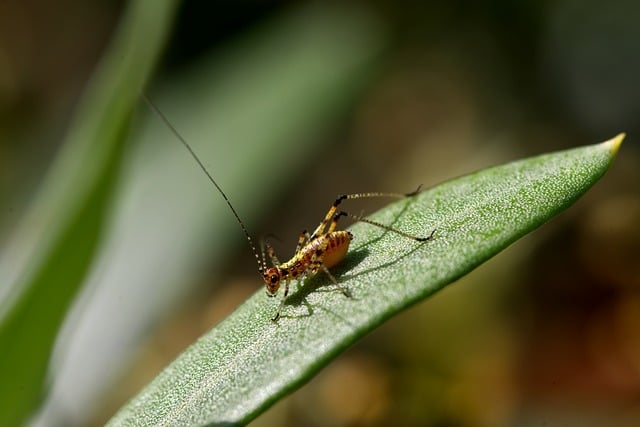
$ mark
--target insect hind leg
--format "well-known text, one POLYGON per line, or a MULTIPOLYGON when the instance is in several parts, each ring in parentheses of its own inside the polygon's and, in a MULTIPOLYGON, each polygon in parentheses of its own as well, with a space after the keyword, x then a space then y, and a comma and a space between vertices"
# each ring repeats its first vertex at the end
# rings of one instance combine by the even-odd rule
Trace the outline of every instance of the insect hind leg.
POLYGON ((325 229, 329 223, 333 218, 333 222, 338 221, 334 218, 336 214, 337 209, 341 202, 349 197, 349 195, 340 195, 334 202, 323 219, 318 226, 314 231, 311 236, 309 240, 315 239, 318 236, 326 233, 325 229))
POLYGON ((345 216, 347 216, 358 222, 363 222, 383 229, 397 234, 410 239, 414 240, 418 242, 425 242, 432 239, 435 232, 435 228, 428 236, 417 236, 403 231, 382 223, 366 218, 361 215, 357 215, 342 211, 341 213, 345 216))
POLYGON ((317 228, 312 237, 312 239, 323 233, 329 223, 326 233, 332 232, 336 228, 338 220, 342 216, 347 216, 356 221, 367 223, 416 241, 420 242, 424 242, 432 239, 435 232, 435 228, 427 237, 418 236, 402 231, 385 224, 365 218, 363 215, 357 215, 349 213, 345 211, 336 211, 343 200, 364 198, 381 197, 393 197, 398 198, 413 197, 421 192, 422 185, 420 185, 413 191, 405 194, 399 193, 376 192, 360 193, 339 196, 334 203, 323 220, 317 228))
MULTIPOLYGON (((324 218, 312 234, 309 240, 313 239, 320 235, 333 231, 335 228, 337 220, 340 216, 349 216, 353 218, 354 215, 346 213, 342 213, 338 211, 339 205, 345 200, 365 198, 381 197, 402 198, 414 196, 421 192, 422 185, 419 185, 414 191, 407 193, 381 192, 371 192, 347 194, 338 196, 328 211, 324 218), (330 223, 328 231, 325 230, 330 223)), ((383 225, 375 223, 374 225, 383 225)), ((363 218, 361 216, 357 218, 363 218)))

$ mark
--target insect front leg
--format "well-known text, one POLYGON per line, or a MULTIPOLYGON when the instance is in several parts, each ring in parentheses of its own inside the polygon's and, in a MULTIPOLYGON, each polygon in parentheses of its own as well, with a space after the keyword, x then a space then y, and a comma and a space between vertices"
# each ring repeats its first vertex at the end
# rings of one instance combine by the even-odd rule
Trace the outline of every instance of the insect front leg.
POLYGON ((283 309, 288 296, 290 283, 290 282, 289 278, 285 279, 285 283, 284 294, 282 299, 274 316, 271 320, 275 322, 279 319, 281 311, 283 309))
MULTIPOLYGON (((272 246, 267 242, 263 242, 263 243, 266 248, 267 254, 268 254, 270 259, 273 266, 277 266, 281 264, 275 253, 275 252, 272 246)), ((263 259, 264 257, 264 250, 263 252, 263 259)))
POLYGON ((303 230, 299 237, 295 252, 296 254, 299 253, 302 248, 306 242, 310 240, 310 236, 307 230, 303 230))

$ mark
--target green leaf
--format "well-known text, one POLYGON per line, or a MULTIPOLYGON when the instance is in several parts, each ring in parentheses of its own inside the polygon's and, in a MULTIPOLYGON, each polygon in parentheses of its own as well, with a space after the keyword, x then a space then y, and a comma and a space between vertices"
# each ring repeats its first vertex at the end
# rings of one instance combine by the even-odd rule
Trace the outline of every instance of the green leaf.
POLYGON ((390 205, 370 217, 375 220, 417 235, 428 235, 435 229, 434 240, 420 243, 364 223, 355 224, 351 230, 355 237, 350 252, 334 272, 339 281, 352 292, 353 298, 345 298, 322 273, 302 283, 293 283, 292 292, 277 323, 270 321, 279 302, 266 297, 263 290, 257 292, 231 315, 192 345, 111 420, 109 425, 171 425, 246 424, 280 398, 302 384, 340 352, 387 319, 459 278, 525 234, 533 230, 572 204, 602 176, 611 164, 623 138, 622 134, 605 143, 544 155, 489 169, 456 179, 390 205))
POLYGON ((14 236, 13 244, 3 254, 0 275, 4 293, 11 294, 3 303, 0 329, 0 425, 21 425, 43 397, 45 377, 56 336, 70 305, 81 286, 91 266, 100 243, 108 216, 111 198, 119 172, 129 119, 145 81, 150 74, 164 43, 175 7, 175 1, 138 0, 131 3, 112 45, 98 68, 77 108, 77 113, 64 145, 50 171, 39 194, 14 236))

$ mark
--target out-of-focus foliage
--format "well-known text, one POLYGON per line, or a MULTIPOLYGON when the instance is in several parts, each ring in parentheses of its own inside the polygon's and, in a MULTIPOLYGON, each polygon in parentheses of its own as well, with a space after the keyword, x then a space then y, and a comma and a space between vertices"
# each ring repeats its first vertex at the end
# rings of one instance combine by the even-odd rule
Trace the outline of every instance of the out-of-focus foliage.
POLYGON ((140 91, 153 68, 163 45, 175 6, 174 1, 156 2, 141 0, 132 2, 110 47, 88 86, 64 145, 38 196, 21 222, 2 258, 0 272, 5 299, 0 322, 0 425, 19 425, 25 422, 43 396, 46 373, 55 340, 61 325, 95 258, 104 229, 121 162, 127 128, 140 91))
MULTIPOLYGON (((193 145, 225 189, 255 235, 274 233, 283 241, 276 249, 283 259, 290 255, 299 232, 316 224, 336 194, 363 191, 409 191, 422 182, 428 187, 457 175, 513 159, 603 139, 623 130, 629 135, 615 168, 573 208, 438 295, 386 323, 334 362, 307 385, 253 422, 268 425, 509 425, 542 422, 565 425, 637 425, 640 415, 637 398, 640 388, 640 305, 637 255, 640 238, 639 154, 636 139, 640 109, 637 17, 640 5, 631 0, 596 1, 513 2, 490 0, 474 2, 377 0, 341 7, 313 2, 207 2, 186 0, 182 6, 153 98, 193 145), (290 18, 305 9, 318 25, 290 18)), ((146 117, 143 143, 128 143, 113 223, 106 235, 104 249, 86 284, 86 290, 68 318, 51 366, 51 386, 45 409, 36 422, 45 425, 100 425, 179 353, 260 287, 254 263, 229 212, 174 138, 154 117, 146 117)), ((119 20, 122 2, 10 0, 0 4, 0 245, 4 262, 6 247, 67 131, 70 112, 119 20)), ((348 207, 355 212, 370 212, 380 205, 363 203, 348 207)))

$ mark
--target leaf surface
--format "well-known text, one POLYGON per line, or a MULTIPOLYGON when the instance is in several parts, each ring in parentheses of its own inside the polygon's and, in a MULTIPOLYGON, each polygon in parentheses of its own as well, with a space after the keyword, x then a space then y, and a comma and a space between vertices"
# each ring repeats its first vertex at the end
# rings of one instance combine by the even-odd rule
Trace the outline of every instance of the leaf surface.
POLYGON ((226 319, 186 350, 113 418, 108 425, 222 425, 247 423, 276 401, 308 380, 339 353, 387 319, 446 286, 571 205, 605 173, 613 160, 624 135, 603 143, 539 156, 488 169, 449 181, 412 197, 390 204, 370 217, 375 220, 416 235, 427 236, 435 229, 432 242, 419 243, 364 223, 355 224, 351 229, 355 237, 350 250, 343 262, 333 270, 339 281, 352 292, 353 298, 345 298, 322 273, 294 286, 277 324, 270 321, 279 301, 266 297, 262 289, 258 291, 226 319))

